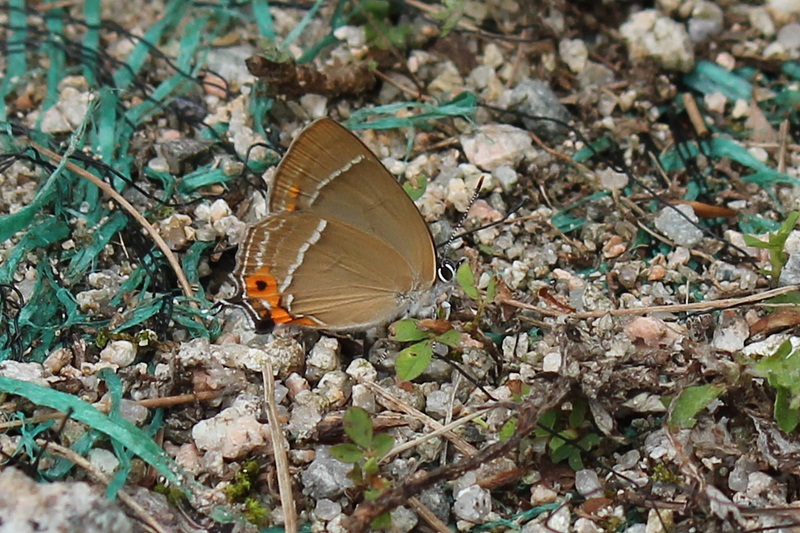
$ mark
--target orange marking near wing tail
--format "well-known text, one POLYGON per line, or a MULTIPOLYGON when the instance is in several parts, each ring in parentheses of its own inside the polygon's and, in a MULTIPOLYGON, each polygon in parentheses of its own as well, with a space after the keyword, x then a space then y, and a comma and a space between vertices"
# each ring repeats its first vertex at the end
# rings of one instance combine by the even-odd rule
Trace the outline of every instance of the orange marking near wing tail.
POLYGON ((294 324, 310 326, 318 325, 308 317, 294 317, 281 303, 281 294, 278 287, 278 281, 271 273, 269 267, 263 266, 254 273, 244 276, 245 282, 245 296, 258 315, 263 319, 270 319, 277 324, 294 324), (268 307, 263 306, 260 302, 266 302, 268 307))

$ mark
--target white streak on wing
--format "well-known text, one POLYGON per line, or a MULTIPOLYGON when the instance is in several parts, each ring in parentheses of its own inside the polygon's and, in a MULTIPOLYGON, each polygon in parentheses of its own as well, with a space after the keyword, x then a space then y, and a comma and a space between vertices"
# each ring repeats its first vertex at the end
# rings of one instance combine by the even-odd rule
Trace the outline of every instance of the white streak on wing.
POLYGON ((305 254, 311 246, 317 243, 327 225, 327 220, 321 219, 317 227, 311 237, 300 247, 295 260, 288 269, 286 277, 278 290, 280 294, 285 294, 288 287, 292 281, 294 272, 302 265, 305 254))
POLYGON ((309 205, 313 205, 322 189, 342 174, 348 171, 356 165, 360 163, 365 159, 363 155, 359 155, 343 166, 338 170, 332 173, 325 179, 319 182, 315 189, 314 193, 309 198, 309 205))

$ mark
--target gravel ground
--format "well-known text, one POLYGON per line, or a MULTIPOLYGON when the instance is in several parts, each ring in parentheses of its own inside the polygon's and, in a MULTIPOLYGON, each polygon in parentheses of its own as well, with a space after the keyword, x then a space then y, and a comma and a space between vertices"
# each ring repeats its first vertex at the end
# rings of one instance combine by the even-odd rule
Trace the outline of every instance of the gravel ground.
MULTIPOLYGON (((253 3, 227 6, 133 2, 0 7, 4 155, 0 157, 0 531, 790 531, 798 527, 800 342, 794 305, 800 283, 800 1, 253 3), (413 198, 441 253, 459 267, 457 280, 424 284, 420 303, 398 323, 336 330, 254 323, 235 301, 236 246, 267 216, 276 163, 299 133, 316 118, 330 117, 349 126, 413 198)), ((381 226, 414 234, 412 220, 381 220, 381 226)), ((343 252, 386 261, 366 245, 343 252)))

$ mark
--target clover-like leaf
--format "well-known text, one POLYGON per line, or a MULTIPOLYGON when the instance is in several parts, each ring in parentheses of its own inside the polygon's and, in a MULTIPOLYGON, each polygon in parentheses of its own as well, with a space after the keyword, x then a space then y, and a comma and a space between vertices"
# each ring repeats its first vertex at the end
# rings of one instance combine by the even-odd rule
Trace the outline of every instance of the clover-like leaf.
POLYGON ((379 433, 374 436, 373 441, 373 450, 375 454, 378 458, 382 458, 391 450, 394 445, 394 439, 389 435, 385 433, 379 433))
POLYGON ((421 375, 429 367, 433 354, 433 343, 430 339, 415 344, 406 348, 399 353, 396 362, 396 372, 398 377, 405 381, 410 381, 421 375))
POLYGON ((426 331, 422 331, 418 326, 419 320, 406 318, 396 322, 390 326, 390 333, 393 340, 400 342, 411 342, 426 339, 429 335, 426 331))
POLYGON ((466 295, 473 299, 478 299, 478 290, 475 282, 475 278, 469 263, 465 262, 459 266, 456 274, 456 278, 459 285, 466 295))
POLYGON ((461 333, 454 329, 452 329, 436 337, 437 341, 448 346, 452 348, 456 348, 461 345, 461 333))
POLYGON ((332 456, 338 460, 345 463, 355 463, 364 458, 364 450, 352 443, 342 443, 330 447, 329 451, 332 456))
POLYGON ((726 386, 722 384, 706 384, 708 385, 694 386, 685 388, 674 401, 669 423, 673 428, 688 428, 693 427, 696 422, 695 416, 726 390, 726 386))
POLYGON ((356 445, 365 450, 371 449, 373 440, 373 430, 372 421, 368 413, 364 410, 358 407, 351 407, 346 410, 343 420, 344 430, 347 435, 356 445))

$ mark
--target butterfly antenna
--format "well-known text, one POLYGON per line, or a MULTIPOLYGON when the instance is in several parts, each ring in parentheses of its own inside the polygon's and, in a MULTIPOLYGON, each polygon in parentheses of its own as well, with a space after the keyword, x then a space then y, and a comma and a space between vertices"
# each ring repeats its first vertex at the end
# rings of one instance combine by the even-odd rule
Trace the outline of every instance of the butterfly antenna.
POLYGON ((477 200, 484 181, 484 176, 481 176, 467 207, 457 225, 454 227, 448 240, 441 244, 441 250, 439 257, 437 271, 437 276, 441 281, 448 282, 455 276, 457 265, 447 257, 454 241, 462 235, 457 232, 463 228, 469 212, 477 200))
POLYGON ((467 207, 456 226, 454 227, 448 240, 441 245, 443 250, 441 255, 446 255, 452 246, 452 243, 463 234, 458 232, 463 229, 467 218, 471 209, 477 200, 484 181, 485 176, 481 176, 467 207))

